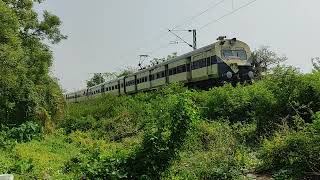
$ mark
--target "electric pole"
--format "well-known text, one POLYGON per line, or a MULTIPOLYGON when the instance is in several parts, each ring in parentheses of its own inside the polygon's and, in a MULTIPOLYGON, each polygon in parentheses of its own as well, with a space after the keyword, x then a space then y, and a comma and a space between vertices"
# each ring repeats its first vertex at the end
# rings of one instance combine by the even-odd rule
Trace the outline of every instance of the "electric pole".
POLYGON ((193 49, 196 50, 197 48, 197 34, 196 29, 191 30, 193 31, 193 49))
POLYGON ((172 30, 168 29, 168 31, 181 40, 182 40, 183 43, 187 44, 187 45, 195 50, 197 49, 197 34, 196 29, 190 30, 172 30), (186 41, 181 37, 172 31, 183 31, 192 32, 193 34, 193 45, 192 45, 186 41))

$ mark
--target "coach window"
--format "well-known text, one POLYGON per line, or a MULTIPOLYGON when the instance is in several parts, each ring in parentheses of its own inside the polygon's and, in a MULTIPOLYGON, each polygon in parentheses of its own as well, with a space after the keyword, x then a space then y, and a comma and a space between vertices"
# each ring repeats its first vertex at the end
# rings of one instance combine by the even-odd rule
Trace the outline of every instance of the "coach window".
POLYGON ((194 63, 193 61, 193 68, 191 69, 198 69, 199 67, 199 61, 195 61, 194 63))
POLYGON ((211 61, 209 56, 207 59, 207 66, 210 66, 211 65, 211 61))
POLYGON ((206 59, 202 59, 198 62, 200 62, 200 68, 202 68, 206 66, 206 59))
POLYGON ((177 69, 177 74, 181 73, 182 71, 182 70, 181 66, 178 66, 177 69))
POLYGON ((214 56, 212 56, 211 59, 211 64, 217 64, 217 58, 214 56))
POLYGON ((187 64, 186 67, 187 72, 190 72, 191 68, 190 70, 190 64, 187 64))
POLYGON ((177 67, 173 68, 173 75, 177 74, 177 68, 175 68, 177 67))
POLYGON ((162 77, 165 77, 165 71, 164 71, 161 73, 162 77))
POLYGON ((186 65, 182 65, 181 68, 182 68, 182 72, 186 72, 186 65))

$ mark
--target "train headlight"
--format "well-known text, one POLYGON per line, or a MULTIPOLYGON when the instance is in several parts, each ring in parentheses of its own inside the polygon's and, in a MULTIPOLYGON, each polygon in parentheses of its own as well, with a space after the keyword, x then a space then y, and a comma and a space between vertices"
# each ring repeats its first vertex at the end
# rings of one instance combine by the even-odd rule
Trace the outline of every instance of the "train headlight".
POLYGON ((254 77, 254 73, 251 71, 249 71, 248 74, 249 78, 253 79, 252 78, 254 77))
POLYGON ((226 73, 227 78, 231 79, 233 74, 229 71, 229 72, 226 73))

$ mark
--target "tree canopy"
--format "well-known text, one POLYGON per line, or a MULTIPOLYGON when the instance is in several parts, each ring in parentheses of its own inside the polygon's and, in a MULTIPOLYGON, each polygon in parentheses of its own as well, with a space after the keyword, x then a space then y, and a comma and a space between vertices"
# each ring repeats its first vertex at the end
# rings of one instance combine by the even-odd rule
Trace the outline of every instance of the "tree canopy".
POLYGON ((53 56, 49 46, 44 42, 54 43, 58 43, 67 37, 60 32, 61 21, 58 17, 44 10, 43 16, 40 20, 37 13, 33 8, 35 3, 41 3, 43 0, 2 0, 0 3, 0 70, 1 77, 0 82, 0 119, 5 123, 13 125, 36 119, 42 122, 56 120, 63 114, 64 100, 59 86, 55 79, 48 75, 53 62, 53 56))
POLYGON ((312 62, 314 69, 314 71, 316 71, 320 72, 320 57, 314 57, 316 58, 312 58, 312 62))
POLYGON ((105 74, 99 73, 94 73, 93 77, 91 79, 87 80, 87 85, 88 89, 90 87, 92 87, 105 82, 104 75, 105 74))
POLYGON ((269 49, 271 48, 267 46, 263 46, 253 52, 252 58, 255 74, 257 79, 261 78, 262 74, 279 64, 287 60, 287 57, 285 56, 280 56, 275 52, 269 49))

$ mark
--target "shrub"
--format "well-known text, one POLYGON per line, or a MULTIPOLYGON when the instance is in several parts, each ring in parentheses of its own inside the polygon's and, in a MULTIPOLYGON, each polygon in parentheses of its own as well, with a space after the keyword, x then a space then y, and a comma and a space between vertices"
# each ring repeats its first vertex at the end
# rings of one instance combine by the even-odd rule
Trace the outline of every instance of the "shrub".
POLYGON ((299 177, 303 176, 305 172, 312 172, 320 170, 320 143, 319 145, 320 137, 320 117, 318 112, 315 118, 313 123, 306 126, 303 130, 297 131, 292 130, 287 128, 283 131, 275 134, 270 140, 265 140, 262 146, 260 154, 261 158, 263 161, 262 169, 264 170, 273 171, 279 174, 281 172, 286 172, 286 174, 292 172, 291 176, 299 177))
POLYGON ((168 179, 237 179, 241 178, 243 171, 249 171, 258 163, 255 157, 245 148, 239 146, 234 135, 233 130, 229 124, 225 122, 199 122, 191 132, 183 149, 180 153, 180 158, 177 158, 166 174, 165 178, 168 179))
POLYGON ((22 124, 18 127, 14 127, 8 130, 7 137, 10 139, 16 140, 18 142, 26 142, 30 141, 34 139, 38 139, 39 140, 43 138, 43 127, 37 123, 29 121, 29 122, 22 124))

